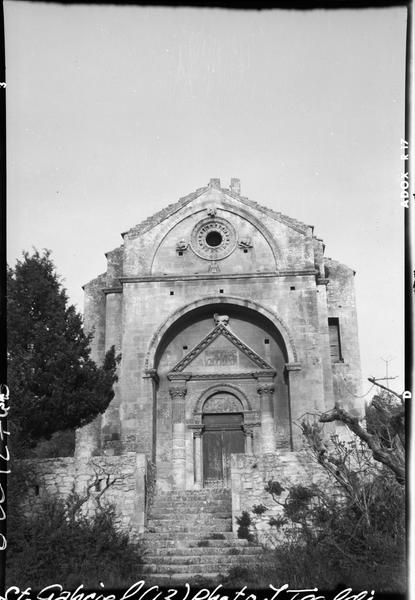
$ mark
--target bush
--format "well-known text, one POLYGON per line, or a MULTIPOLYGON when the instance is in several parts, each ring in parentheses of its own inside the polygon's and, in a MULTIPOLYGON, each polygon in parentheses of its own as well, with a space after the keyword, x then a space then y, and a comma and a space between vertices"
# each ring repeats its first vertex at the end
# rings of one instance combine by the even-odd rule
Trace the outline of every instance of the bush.
POLYGON ((239 525, 237 534, 239 539, 246 539, 250 542, 254 541, 254 536, 250 533, 250 529, 252 522, 250 515, 247 511, 243 511, 241 517, 236 517, 237 524, 239 525))
POLYGON ((30 586, 35 589, 58 582, 66 588, 74 588, 83 583, 85 587, 96 588, 102 580, 106 587, 122 587, 134 583, 138 578, 141 559, 139 547, 130 542, 126 534, 118 532, 114 524, 115 520, 114 508, 109 505, 98 511, 90 521, 78 509, 74 511, 70 501, 65 502, 47 497, 35 516, 9 519, 9 531, 14 532, 9 538, 6 570, 7 576, 7 585, 30 586))

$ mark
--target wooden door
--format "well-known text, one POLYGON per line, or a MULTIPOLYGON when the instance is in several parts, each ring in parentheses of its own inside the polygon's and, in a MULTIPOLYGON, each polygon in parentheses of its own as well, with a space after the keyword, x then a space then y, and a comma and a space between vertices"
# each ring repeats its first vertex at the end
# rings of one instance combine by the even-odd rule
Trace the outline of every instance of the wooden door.
POLYGON ((215 414, 205 415, 203 419, 204 428, 203 439, 203 477, 205 486, 219 486, 230 487, 230 458, 232 453, 243 453, 245 450, 245 442, 244 435, 242 430, 243 418, 241 414, 224 413, 225 414, 215 414))

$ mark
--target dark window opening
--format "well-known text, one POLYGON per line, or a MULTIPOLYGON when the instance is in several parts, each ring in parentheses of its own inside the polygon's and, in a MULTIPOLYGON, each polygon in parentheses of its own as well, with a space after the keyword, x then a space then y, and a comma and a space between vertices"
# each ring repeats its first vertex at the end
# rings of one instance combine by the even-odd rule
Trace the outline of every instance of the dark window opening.
POLYGON ((290 290, 292 291, 296 289, 295 286, 290 286, 290 290))
POLYGON ((339 319, 336 317, 332 317, 328 319, 329 333, 329 341, 331 360, 333 362, 343 362, 341 350, 341 343, 340 334, 339 319))
POLYGON ((34 492, 37 497, 39 494, 39 485, 35 485, 34 488, 34 492))
POLYGON ((245 248, 243 251, 245 253, 249 252, 247 251, 249 250, 245 248))
POLYGON ((188 348, 187 344, 186 346, 185 344, 183 347, 183 350, 187 350, 188 348))
POLYGON ((217 231, 214 230, 209 232, 206 236, 206 241, 207 245, 211 247, 215 247, 219 246, 222 242, 222 235, 217 231))
POLYGON ((181 256, 183 255, 183 252, 182 251, 178 251, 178 255, 181 256))
POLYGON ((269 344, 269 339, 267 338, 265 338, 264 341, 265 344, 269 344))
POLYGON ((170 295, 173 296, 174 295, 174 291, 170 291, 170 295))
POLYGON ((223 294, 224 292, 223 288, 222 290, 221 288, 219 291, 220 294, 223 294))

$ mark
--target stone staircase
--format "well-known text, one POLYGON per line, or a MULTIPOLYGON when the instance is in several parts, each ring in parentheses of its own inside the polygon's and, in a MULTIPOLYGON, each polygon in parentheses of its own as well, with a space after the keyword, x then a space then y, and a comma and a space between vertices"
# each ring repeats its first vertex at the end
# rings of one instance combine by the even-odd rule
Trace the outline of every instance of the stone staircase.
POLYGON ((200 581, 218 582, 235 566, 251 566, 260 556, 263 547, 249 543, 244 539, 238 539, 232 531, 231 500, 230 489, 205 489, 198 491, 176 491, 165 493, 159 493, 155 496, 147 526, 147 530, 142 539, 144 550, 144 560, 142 575, 146 582, 159 585, 188 583, 200 581))

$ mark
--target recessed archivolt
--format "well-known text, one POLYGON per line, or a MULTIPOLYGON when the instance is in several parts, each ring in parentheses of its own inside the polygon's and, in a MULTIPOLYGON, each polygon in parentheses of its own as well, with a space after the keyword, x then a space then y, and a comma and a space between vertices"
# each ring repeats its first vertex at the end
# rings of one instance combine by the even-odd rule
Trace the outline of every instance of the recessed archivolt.
POLYGON ((189 312, 198 308, 212 304, 222 304, 226 312, 226 305, 234 305, 248 308, 259 313, 268 319, 278 330, 284 342, 287 354, 288 363, 298 361, 297 351, 292 337, 285 323, 275 314, 252 300, 228 296, 214 297, 207 297, 192 302, 177 310, 169 316, 157 330, 152 337, 147 350, 145 362, 145 371, 156 368, 155 361, 156 353, 157 349, 170 328, 175 322, 189 312))

